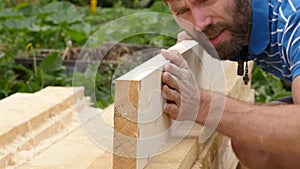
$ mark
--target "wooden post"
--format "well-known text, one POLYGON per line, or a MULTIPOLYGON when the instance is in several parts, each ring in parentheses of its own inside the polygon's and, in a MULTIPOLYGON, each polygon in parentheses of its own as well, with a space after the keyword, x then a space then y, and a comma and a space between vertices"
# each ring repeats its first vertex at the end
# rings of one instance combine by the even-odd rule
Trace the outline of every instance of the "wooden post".
MULTIPOLYGON (((163 114, 163 105, 164 101, 161 92, 161 78, 162 68, 164 64, 169 63, 162 55, 158 54, 126 74, 116 79, 115 94, 114 125, 114 146, 113 167, 114 169, 129 168, 143 168, 149 162, 150 158, 158 153, 163 148, 169 136, 170 119, 167 116, 163 114)), ((171 49, 177 49, 182 55, 186 56, 190 55, 192 49, 196 50, 198 48, 198 44, 194 41, 187 41, 184 43, 180 43, 172 47, 171 49)))

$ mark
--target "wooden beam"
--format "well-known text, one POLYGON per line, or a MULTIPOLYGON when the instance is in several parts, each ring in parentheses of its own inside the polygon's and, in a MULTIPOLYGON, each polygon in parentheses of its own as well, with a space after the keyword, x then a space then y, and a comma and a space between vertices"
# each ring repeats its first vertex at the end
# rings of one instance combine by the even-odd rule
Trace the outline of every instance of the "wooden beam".
MULTIPOLYGON (((198 140, 194 138, 188 138, 184 139, 175 146, 175 147, 164 153, 154 157, 146 166, 145 169, 188 169, 192 167, 194 163, 197 159, 199 155, 199 147, 198 140)), ((176 138, 175 140, 169 140, 168 143, 172 142, 173 141, 177 142, 176 138)))
MULTIPOLYGON (((153 156, 157 156, 165 146, 171 142, 167 139, 174 140, 174 137, 181 138, 188 136, 191 139, 198 139, 199 135, 203 143, 202 147, 215 139, 207 141, 213 134, 213 130, 208 130, 204 127, 188 122, 179 122, 176 129, 167 116, 162 113, 164 101, 161 94, 161 78, 162 68, 164 64, 168 63, 160 53, 127 73, 116 80, 115 93, 114 121, 113 158, 113 169, 126 168, 144 168, 153 156)), ((242 100, 251 99, 246 97, 252 93, 249 85, 247 86, 243 85, 242 78, 236 75, 236 64, 228 61, 220 61, 213 58, 194 41, 184 41, 177 44, 169 49, 175 49, 179 51, 187 61, 190 68, 194 75, 199 87, 206 89, 223 93, 242 100)), ((209 148, 206 152, 203 148, 199 154, 206 157, 205 153, 210 153, 214 157, 216 151, 212 152, 209 148)))
MULTIPOLYGON (((117 169, 124 168, 143 168, 148 163, 152 156, 156 155, 163 147, 169 136, 170 119, 163 113, 163 105, 164 101, 161 92, 161 78, 162 68, 164 64, 169 63, 162 55, 158 54, 134 69, 122 76, 116 79, 115 94, 114 125, 114 145, 113 168, 117 169)), ((195 41, 187 41, 184 43, 180 43, 169 49, 177 49, 183 56, 189 56, 193 48, 195 51, 198 45, 195 41)))

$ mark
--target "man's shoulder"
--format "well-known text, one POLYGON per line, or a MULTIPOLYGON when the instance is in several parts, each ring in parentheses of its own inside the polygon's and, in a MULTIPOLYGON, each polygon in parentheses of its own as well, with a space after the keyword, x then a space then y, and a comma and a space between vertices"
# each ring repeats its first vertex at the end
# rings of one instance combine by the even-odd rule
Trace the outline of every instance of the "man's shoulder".
POLYGON ((281 40, 281 35, 285 33, 295 29, 296 28, 292 28, 300 22, 300 0, 269 0, 269 18, 272 25, 270 28, 272 33, 273 32, 277 32, 276 36, 278 36, 281 40))
POLYGON ((300 11, 300 0, 269 0, 268 4, 271 9, 273 14, 276 15, 278 14, 279 17, 287 18, 289 16, 295 14, 295 13, 300 11), (274 13, 273 11, 277 11, 279 13, 274 13))

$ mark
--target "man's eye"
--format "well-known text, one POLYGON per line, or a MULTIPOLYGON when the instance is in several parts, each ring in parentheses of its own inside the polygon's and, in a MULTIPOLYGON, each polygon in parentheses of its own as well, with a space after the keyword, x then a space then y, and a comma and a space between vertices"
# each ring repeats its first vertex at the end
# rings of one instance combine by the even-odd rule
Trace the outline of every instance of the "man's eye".
POLYGON ((183 9, 179 9, 176 13, 176 15, 181 15, 189 11, 189 9, 187 8, 181 8, 183 9))

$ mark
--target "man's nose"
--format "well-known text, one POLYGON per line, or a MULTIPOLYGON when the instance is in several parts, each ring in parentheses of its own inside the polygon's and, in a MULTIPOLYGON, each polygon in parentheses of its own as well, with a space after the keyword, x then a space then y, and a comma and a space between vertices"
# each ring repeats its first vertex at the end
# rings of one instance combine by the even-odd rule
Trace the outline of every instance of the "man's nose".
POLYGON ((202 31, 206 29, 208 27, 213 23, 212 18, 209 14, 208 10, 207 10, 202 7, 195 7, 192 11, 193 23, 196 28, 202 31))

